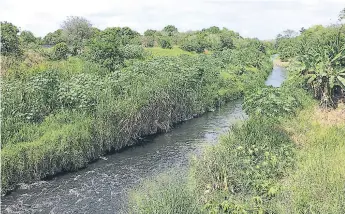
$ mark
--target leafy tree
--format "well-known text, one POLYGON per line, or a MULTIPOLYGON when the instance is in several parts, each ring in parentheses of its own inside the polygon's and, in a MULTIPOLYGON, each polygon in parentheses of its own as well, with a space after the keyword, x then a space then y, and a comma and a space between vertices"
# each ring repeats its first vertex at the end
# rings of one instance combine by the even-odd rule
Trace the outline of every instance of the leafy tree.
POLYGON ((76 55, 80 52, 81 52, 87 40, 91 38, 93 34, 93 30, 92 25, 88 20, 82 17, 74 16, 70 16, 62 23, 61 27, 63 31, 63 34, 66 39, 68 45, 71 45, 73 50, 71 54, 76 55))
POLYGON ((124 66, 126 59, 138 58, 142 58, 144 53, 143 48, 138 45, 133 45, 133 40, 138 37, 139 34, 127 27, 123 28, 116 27, 114 28, 108 28, 100 32, 99 35, 90 42, 88 53, 86 55, 89 60, 97 63, 106 68, 110 70, 115 70, 120 68, 124 66))
POLYGON ((155 36, 157 32, 156 30, 149 29, 144 32, 144 36, 155 36))
POLYGON ((119 68, 124 65, 124 58, 123 54, 121 50, 122 44, 121 38, 118 33, 120 29, 116 28, 108 28, 103 31, 90 43, 89 48, 87 55, 89 60, 97 63, 106 68, 110 70, 115 70, 119 68))
POLYGON ((50 45, 55 45, 62 42, 67 42, 65 36, 64 38, 62 29, 59 29, 57 30, 52 33, 48 33, 43 39, 43 44, 50 45))
POLYGON ((91 38, 95 38, 96 37, 100 34, 101 30, 95 27, 92 27, 92 33, 91 38))
POLYGON ((37 43, 38 41, 38 40, 34 35, 32 32, 28 31, 22 31, 20 34, 19 39, 20 37, 21 42, 25 45, 27 45, 31 43, 37 43))
POLYGON ((297 56, 296 60, 302 65, 296 68, 297 74, 303 76, 305 79, 305 85, 314 92, 314 97, 320 99, 320 105, 324 107, 332 107, 336 106, 335 100, 337 91, 345 91, 345 33, 342 25, 337 25, 326 27, 318 25, 305 30, 301 35, 295 38, 284 38, 279 41, 278 50, 281 57, 289 58, 293 56, 297 56))
POLYGON ((58 43, 58 44, 54 46, 53 51, 53 59, 58 60, 67 59, 68 53, 68 49, 69 51, 67 44, 63 42, 62 43, 58 43))
POLYGON ((303 26, 299 31, 301 34, 306 31, 306 30, 303 26))
POLYGON ((10 56, 18 56, 22 54, 22 50, 20 48, 20 44, 19 35, 18 37, 19 30, 16 26, 11 23, 4 21, 6 22, 1 22, 1 54, 2 54, 6 56, 12 55, 10 56))
POLYGON ((162 31, 163 32, 168 36, 172 36, 178 33, 178 29, 173 25, 168 25, 164 27, 162 31))
POLYGON ((233 40, 231 35, 226 33, 224 33, 220 35, 221 47, 222 50, 229 49, 233 49, 234 47, 233 40))
POLYGON ((284 38, 292 38, 297 36, 299 34, 295 31, 290 29, 286 29, 288 30, 283 31, 282 36, 284 38))
POLYGON ((221 32, 219 27, 215 26, 210 27, 205 29, 202 29, 203 32, 211 33, 212 34, 217 34, 221 32))
POLYGON ((164 37, 159 40, 160 44, 160 46, 164 49, 171 49, 172 47, 171 42, 169 38, 164 37))

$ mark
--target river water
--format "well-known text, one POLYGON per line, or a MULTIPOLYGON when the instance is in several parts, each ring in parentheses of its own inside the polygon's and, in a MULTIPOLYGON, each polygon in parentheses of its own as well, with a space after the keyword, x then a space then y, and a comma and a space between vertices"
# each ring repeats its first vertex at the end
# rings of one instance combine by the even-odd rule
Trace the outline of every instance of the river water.
MULTIPOLYGON (((126 149, 122 152, 109 155, 90 165, 86 168, 79 171, 58 176, 48 181, 41 181, 29 185, 23 184, 15 191, 1 199, 1 213, 100 213, 104 214, 109 213, 125 213, 126 201, 126 190, 134 186, 144 179, 172 168, 186 169, 189 157, 200 152, 205 145, 213 144, 217 142, 218 137, 228 131, 231 125, 247 118, 242 109, 242 100, 237 100, 228 103, 215 111, 207 113, 200 117, 182 123, 174 128, 171 132, 158 135, 144 139, 142 144, 126 149)), ((275 66, 272 72, 266 81, 266 85, 271 85, 275 87, 279 87, 286 77, 286 71, 280 67, 275 66)))

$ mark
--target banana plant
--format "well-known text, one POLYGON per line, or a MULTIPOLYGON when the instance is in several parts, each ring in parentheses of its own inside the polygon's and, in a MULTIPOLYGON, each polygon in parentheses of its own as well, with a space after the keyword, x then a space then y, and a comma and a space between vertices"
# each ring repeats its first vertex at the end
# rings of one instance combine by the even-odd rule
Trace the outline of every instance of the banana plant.
POLYGON ((338 53, 334 54, 334 48, 330 51, 325 49, 322 55, 317 51, 312 51, 303 56, 302 56, 301 60, 304 64, 305 69, 303 71, 306 75, 307 82, 314 90, 314 95, 321 99, 321 106, 326 107, 334 106, 334 90, 336 86, 340 87, 343 90, 345 90, 345 68, 341 63, 344 58, 345 60, 345 47, 343 47, 338 53), (329 56, 335 56, 330 58, 329 56))

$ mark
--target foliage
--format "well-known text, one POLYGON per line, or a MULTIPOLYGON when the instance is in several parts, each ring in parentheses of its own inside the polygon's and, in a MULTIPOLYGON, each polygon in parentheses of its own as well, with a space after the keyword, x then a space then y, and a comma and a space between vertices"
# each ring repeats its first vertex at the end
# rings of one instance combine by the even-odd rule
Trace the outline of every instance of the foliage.
POLYGON ((341 92, 345 90, 345 33, 343 25, 336 25, 325 27, 318 25, 303 31, 298 37, 292 38, 288 37, 283 40, 277 41, 278 48, 278 52, 281 58, 285 59, 295 57, 298 66, 294 66, 291 70, 291 74, 302 76, 305 80, 305 86, 312 90, 315 97, 321 100, 320 105, 324 107, 332 107, 336 106, 336 100, 340 97, 345 95, 341 92))
POLYGON ((194 196, 194 192, 186 184, 186 182, 179 173, 166 173, 160 176, 144 182, 138 187, 131 191, 130 196, 130 213, 146 214, 149 213, 184 213, 193 214, 191 213, 199 214, 201 211, 197 201, 194 196))
POLYGON ((59 29, 57 30, 52 33, 48 33, 43 39, 43 44, 48 45, 55 45, 62 42, 67 42, 66 38, 63 35, 63 30, 61 29, 59 29))
POLYGON ((185 54, 186 55, 193 55, 193 53, 185 51, 180 48, 175 46, 176 47, 172 47, 172 49, 165 49, 158 47, 146 48, 144 49, 151 53, 152 53, 153 56, 177 56, 185 54))
POLYGON ((1 190, 5 192, 15 187, 18 182, 30 182, 61 171, 70 170, 85 166, 86 162, 90 161, 111 150, 117 150, 133 144, 139 137, 169 130, 174 124, 213 109, 228 100, 239 98, 248 85, 255 85, 259 81, 263 82, 270 68, 269 57, 253 48, 253 52, 264 62, 258 63, 248 55, 247 64, 258 66, 254 72, 251 65, 244 74, 238 71, 237 63, 246 56, 240 52, 214 55, 188 55, 148 58, 144 60, 135 60, 121 70, 115 70, 116 57, 122 57, 123 61, 128 57, 141 57, 141 47, 126 43, 129 37, 123 39, 118 30, 109 29, 101 32, 90 44, 89 49, 90 53, 99 54, 95 59, 96 64, 76 57, 70 57, 66 60, 48 62, 29 68, 25 66, 8 75, 2 85, 3 98, 1 103, 3 111, 2 134, 2 170, 3 185, 1 190), (57 120, 62 113, 64 118, 75 114, 70 120, 57 120), (20 161, 29 156, 28 164, 23 166, 20 161), (47 159, 55 160, 50 164, 46 163, 47 159), (57 125, 50 125, 52 121, 56 121, 57 125), (112 72, 106 69, 108 64, 112 72), (58 148, 60 152, 53 152, 58 148))
POLYGON ((344 138, 345 126, 345 121, 341 120, 344 109, 339 109, 326 112, 319 109, 313 105, 299 113, 295 119, 284 122, 284 127, 298 137, 296 141, 300 147, 297 153, 297 161, 296 168, 290 172, 290 175, 284 179, 282 190, 272 204, 277 213, 344 213, 345 198, 344 195, 344 182, 345 170, 342 166, 345 162, 345 158, 344 154, 345 148, 344 138), (335 122, 338 117, 340 123, 335 122))
POLYGON ((93 62, 95 62, 106 68, 110 70, 115 70, 120 68, 124 66, 126 59, 140 59, 144 57, 144 50, 141 46, 133 44, 138 35, 138 32, 133 31, 129 28, 108 28, 98 34, 96 38, 95 38, 89 43, 88 48, 86 52, 87 59, 93 62))
POLYGON ((164 33, 168 36, 172 36, 178 33, 178 29, 173 25, 168 25, 164 27, 162 31, 164 33))
POLYGON ((157 32, 156 30, 149 29, 144 32, 144 36, 155 36, 157 32))
POLYGON ((61 43, 56 44, 53 48, 53 59, 58 60, 60 60, 67 59, 69 50, 67 44, 63 42, 61 43))
POLYGON ((171 42, 169 38, 161 38, 159 42, 160 42, 160 47, 164 49, 171 49, 172 47, 171 42))
POLYGON ((93 31, 92 24, 86 19, 82 17, 73 16, 69 16, 61 25, 63 36, 66 38, 67 44, 72 46, 72 55, 76 55, 81 52, 87 40, 93 35, 93 31))
POLYGON ((29 31, 22 31, 19 36, 21 42, 25 45, 27 45, 31 43, 37 43, 39 40, 35 37, 33 33, 29 31))
POLYGON ((211 33, 212 34, 216 34, 220 33, 220 28, 216 26, 214 26, 204 29, 202 29, 202 31, 211 33))
POLYGON ((19 30, 16 26, 11 23, 5 21, 0 23, 1 25, 1 54, 5 56, 18 56, 22 55, 22 51, 20 47, 20 41, 18 36, 19 30))
MULTIPOLYGON (((296 97, 297 91, 293 94, 290 93, 291 91, 284 88, 275 88, 271 86, 270 87, 262 88, 258 89, 250 95, 245 97, 244 104, 244 109, 248 114, 253 115, 257 115, 269 117, 277 117, 289 115, 294 114, 295 112, 301 105, 300 101, 296 97)), ((298 93, 303 93, 302 91, 298 93)))

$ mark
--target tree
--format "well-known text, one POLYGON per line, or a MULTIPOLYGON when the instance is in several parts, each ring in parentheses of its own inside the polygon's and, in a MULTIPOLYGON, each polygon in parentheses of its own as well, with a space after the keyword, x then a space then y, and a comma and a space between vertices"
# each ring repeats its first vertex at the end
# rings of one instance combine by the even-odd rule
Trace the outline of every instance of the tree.
POLYGON ((341 21, 345 19, 345 7, 344 9, 340 11, 339 16, 339 21, 341 21))
POLYGON ((20 44, 19 35, 18 37, 19 30, 16 26, 11 23, 4 21, 6 22, 1 22, 1 54, 2 54, 6 56, 12 55, 10 56, 18 56, 22 54, 22 52, 20 48, 20 44))
POLYGON ((297 36, 298 34, 296 31, 289 29, 286 30, 282 32, 284 33, 281 34, 283 38, 292 38, 297 36))
POLYGON ((144 36, 155 36, 157 32, 156 30, 149 29, 144 32, 144 36))
POLYGON ((81 52, 87 40, 91 38, 93 34, 93 30, 92 25, 88 20, 82 17, 74 16, 70 16, 62 23, 61 27, 63 31, 63 36, 66 38, 67 44, 72 46, 72 55, 76 55, 80 52, 81 52))
POLYGON ((202 31, 214 34, 217 34, 221 32, 219 27, 215 26, 210 27, 205 29, 202 29, 202 31))
POLYGON ((123 45, 120 34, 122 28, 108 28, 103 31, 95 38, 90 42, 89 49, 87 56, 89 60, 97 63, 106 68, 110 70, 115 70, 123 66, 125 60, 123 51, 121 49, 123 45))
POLYGON ((21 32, 19 37, 21 42, 25 45, 27 45, 31 43, 37 43, 38 41, 38 39, 36 38, 32 32, 28 31, 23 31, 21 32))
POLYGON ((164 49, 171 49, 172 47, 171 42, 169 38, 164 38, 164 37, 159 40, 160 44, 160 46, 164 49))
POLYGON ((54 46, 53 51, 53 59, 58 60, 67 59, 68 53, 68 47, 66 43, 62 42, 63 43, 58 43, 58 44, 54 46))
POLYGON ((224 33, 220 35, 221 45, 222 50, 231 49, 235 48, 234 47, 232 36, 226 33, 224 33))
POLYGON ((164 27, 162 31, 165 33, 166 33, 167 36, 172 36, 176 34, 177 32, 178 34, 178 29, 173 25, 168 25, 164 27))
POLYGON ((55 45, 62 42, 67 42, 65 36, 64 38, 62 29, 59 29, 57 30, 52 33, 48 33, 43 39, 43 44, 48 45, 55 45))
POLYGON ((341 32, 341 27, 329 27, 324 29, 320 28, 321 32, 313 31, 313 34, 309 34, 305 36, 301 47, 308 46, 309 48, 305 50, 301 56, 299 56, 299 60, 302 62, 303 68, 300 73, 305 76, 307 85, 314 90, 314 96, 321 100, 320 105, 324 107, 335 107, 334 98, 335 92, 337 88, 345 90, 345 37, 343 32, 341 32))
POLYGON ((306 30, 303 26, 299 31, 301 34, 306 31, 306 30))

